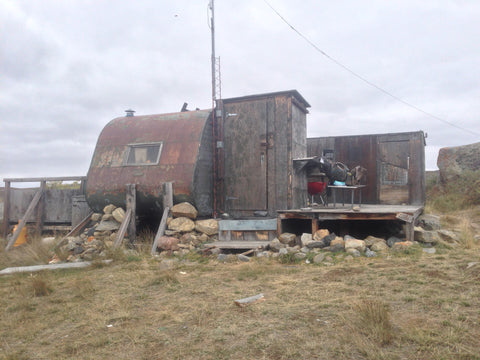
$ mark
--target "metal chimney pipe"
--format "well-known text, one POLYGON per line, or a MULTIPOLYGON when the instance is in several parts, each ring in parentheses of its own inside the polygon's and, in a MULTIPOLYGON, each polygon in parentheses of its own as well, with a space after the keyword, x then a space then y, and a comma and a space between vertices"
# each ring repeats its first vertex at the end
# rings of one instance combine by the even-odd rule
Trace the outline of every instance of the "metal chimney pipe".
POLYGON ((124 116, 129 117, 133 117, 135 112, 134 110, 130 109, 126 110, 125 111, 126 115, 124 116))

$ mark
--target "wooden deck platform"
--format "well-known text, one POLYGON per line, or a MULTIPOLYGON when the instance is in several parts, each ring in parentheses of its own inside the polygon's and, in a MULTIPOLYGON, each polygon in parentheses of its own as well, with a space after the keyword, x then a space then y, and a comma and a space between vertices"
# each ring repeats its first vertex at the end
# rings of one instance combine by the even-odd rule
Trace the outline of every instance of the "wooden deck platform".
POLYGON ((278 210, 277 227, 277 232, 282 233, 282 221, 290 219, 297 219, 310 220, 312 223, 312 234, 318 230, 319 226, 319 222, 326 220, 357 220, 361 221, 372 220, 400 220, 405 222, 407 226, 406 233, 408 240, 413 240, 413 231, 415 222, 418 217, 423 211, 423 206, 407 205, 374 205, 364 204, 360 206, 356 206, 352 209, 350 204, 344 206, 337 204, 336 208, 329 206, 313 206, 308 208, 285 210, 278 210))
MULTIPOLYGON (((396 220, 403 221, 406 225, 406 234, 407 240, 413 240, 413 234, 415 221, 423 211, 423 206, 403 205, 371 205, 365 204, 360 207, 356 206, 352 209, 351 204, 342 205, 337 203, 336 208, 332 206, 315 206, 307 208, 298 209, 282 210, 277 211, 277 235, 283 232, 283 223, 290 220, 306 220, 311 222, 311 233, 313 234, 319 229, 319 225, 322 221, 331 220, 339 220, 343 221, 354 220, 359 221, 382 220, 396 220)), ((261 229, 271 229, 271 221, 276 219, 268 220, 237 220, 221 223, 221 229, 220 233, 224 232, 235 231, 254 232, 261 229)), ((266 247, 270 241, 241 240, 232 240, 229 233, 228 236, 220 236, 220 241, 205 244, 206 247, 215 247, 223 249, 254 249, 266 247)))

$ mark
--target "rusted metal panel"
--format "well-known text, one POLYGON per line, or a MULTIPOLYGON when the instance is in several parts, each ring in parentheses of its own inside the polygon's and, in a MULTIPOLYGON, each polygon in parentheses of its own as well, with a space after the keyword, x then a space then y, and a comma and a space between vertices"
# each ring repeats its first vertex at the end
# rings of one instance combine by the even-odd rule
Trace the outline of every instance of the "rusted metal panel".
POLYGON ((137 194, 138 214, 149 213, 162 214, 162 184, 166 182, 174 182, 174 198, 176 202, 189 201, 196 205, 201 215, 210 215, 212 211, 212 164, 213 152, 211 118, 211 110, 167 114, 123 117, 117 118, 106 125, 100 134, 87 177, 86 195, 89 205, 98 212, 108 203, 125 207, 125 184, 136 184, 137 194), (137 163, 128 166, 126 160, 134 144, 153 144, 162 146, 158 163, 137 163))
POLYGON ((359 164, 367 169, 367 185, 362 194, 363 202, 373 204, 381 203, 388 204, 411 204, 420 205, 425 203, 425 141, 423 131, 414 132, 333 137, 313 138, 307 139, 307 156, 329 155, 333 155, 333 160, 345 163, 350 169, 359 164))

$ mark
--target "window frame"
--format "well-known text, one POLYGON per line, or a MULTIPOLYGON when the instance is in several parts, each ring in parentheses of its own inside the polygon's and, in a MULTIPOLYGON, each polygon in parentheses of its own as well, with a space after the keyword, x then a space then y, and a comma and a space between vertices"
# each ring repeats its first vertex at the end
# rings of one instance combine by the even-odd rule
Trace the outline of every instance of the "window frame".
POLYGON ((137 143, 133 143, 127 144, 127 149, 123 162, 123 166, 151 166, 158 165, 161 155, 163 147, 163 141, 158 141, 160 142, 151 142, 137 143), (139 148, 143 148, 152 147, 154 146, 158 146, 158 154, 155 162, 147 163, 130 163, 128 162, 132 149, 139 148))

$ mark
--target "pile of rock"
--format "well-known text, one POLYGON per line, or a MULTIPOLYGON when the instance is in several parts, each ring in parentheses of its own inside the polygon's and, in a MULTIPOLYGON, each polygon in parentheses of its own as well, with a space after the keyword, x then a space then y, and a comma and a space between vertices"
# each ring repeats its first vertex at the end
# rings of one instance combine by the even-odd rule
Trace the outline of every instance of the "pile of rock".
POLYGON ((345 252, 347 256, 346 259, 362 256, 370 257, 377 256, 377 253, 382 253, 407 249, 415 243, 408 241, 404 241, 395 237, 391 237, 386 240, 379 237, 369 236, 363 240, 357 239, 348 235, 340 237, 334 233, 330 233, 328 229, 321 229, 313 234, 303 233, 300 238, 294 234, 288 233, 284 233, 270 242, 269 249, 274 254, 268 254, 264 253, 262 256, 266 256, 270 255, 274 257, 290 254, 296 259, 305 259, 309 253, 317 254, 317 256, 313 256, 313 262, 318 263, 328 259, 326 254, 333 253, 345 252))
POLYGON ((418 226, 415 226, 414 230, 415 232, 415 241, 424 244, 424 246, 430 247, 434 246, 439 243, 455 244, 460 241, 460 233, 455 231, 450 230, 442 229, 440 223, 440 219, 438 216, 427 214, 429 215, 424 215, 419 219, 418 226))
MULTIPOLYGON (((59 248, 59 253, 67 254, 66 260, 70 262, 83 261, 90 261, 97 257, 101 257, 105 256, 105 249, 112 246, 125 215, 125 211, 121 207, 117 207, 113 205, 108 205, 103 209, 103 213, 93 213, 89 227, 85 229, 83 233, 77 236, 70 236, 65 239, 59 248)), ((54 263, 60 261, 56 255, 50 263, 54 263)), ((49 239, 44 239, 45 243, 49 239)))
MULTIPOLYGON (((197 248, 201 247, 203 243, 217 240, 218 236, 218 223, 215 219, 196 220, 198 213, 194 206, 188 203, 181 203, 172 207, 171 211, 171 215, 167 220, 167 229, 164 236, 161 237, 158 243, 158 251, 164 251, 178 255, 183 255, 197 248)), ((91 260, 97 257, 104 257, 106 249, 112 247, 122 222, 125 216, 125 211, 121 207, 117 207, 113 205, 108 205, 103 209, 103 213, 94 213, 91 218, 91 222, 89 226, 81 235, 68 237, 65 240, 63 245, 59 247, 61 253, 67 254, 67 261, 73 262, 78 261, 91 260)), ((127 244, 131 241, 125 236, 123 243, 127 244)), ((54 263, 59 261, 57 256, 51 261, 54 263)))
POLYGON ((441 229, 439 217, 431 215, 423 215, 419 220, 418 224, 415 228, 415 237, 414 241, 406 241, 394 236, 389 237, 385 239, 373 236, 369 236, 362 240, 348 235, 341 237, 329 232, 329 229, 320 229, 313 234, 305 233, 300 236, 290 233, 284 233, 272 240, 266 250, 257 251, 256 255, 260 257, 279 257, 283 255, 289 255, 298 260, 307 259, 311 259, 315 263, 333 263, 332 253, 343 253, 346 260, 361 256, 372 257, 390 252, 406 251, 416 243, 421 243, 424 252, 431 253, 435 253, 436 249, 433 247, 439 242, 444 241, 452 243, 458 241, 459 235, 451 231, 441 229))
POLYGON ((167 228, 164 236, 160 237, 157 246, 157 250, 161 252, 165 251, 179 255, 183 255, 202 246, 206 242, 216 241, 218 238, 218 221, 214 219, 197 220, 198 212, 194 206, 187 202, 173 205, 171 212, 171 216, 167 220, 167 228))

